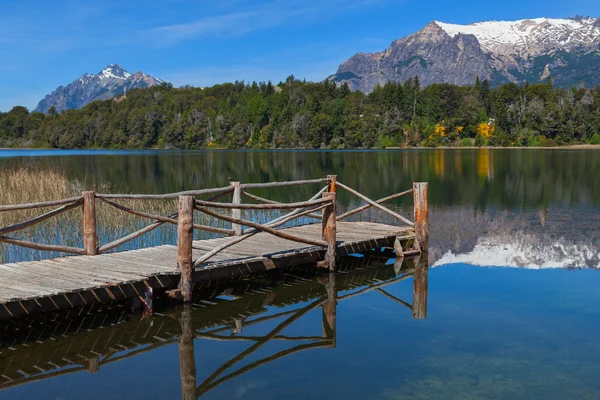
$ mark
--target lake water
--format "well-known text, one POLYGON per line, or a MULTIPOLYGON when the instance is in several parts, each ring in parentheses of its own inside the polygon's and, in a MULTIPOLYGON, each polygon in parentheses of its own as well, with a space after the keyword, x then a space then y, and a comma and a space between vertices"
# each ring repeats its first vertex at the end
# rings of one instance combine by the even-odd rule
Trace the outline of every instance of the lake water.
MULTIPOLYGON (((145 319, 120 304, 10 322, 0 327, 0 399, 173 399, 177 398, 236 399, 600 399, 600 229, 600 158, 597 152, 582 150, 455 150, 357 151, 344 152, 250 151, 178 152, 173 151, 109 152, 0 151, 0 173, 21 164, 40 169, 55 168, 91 186, 104 181, 116 192, 169 192, 227 185, 228 180, 259 182, 317 178, 336 173, 340 181, 375 199, 413 187, 412 181, 429 181, 430 209, 430 251, 427 259, 405 260, 402 264, 374 258, 340 260, 340 273, 333 277, 306 266, 223 283, 197 291, 192 309, 176 308, 164 300, 153 318, 145 319), (404 273, 416 268, 416 279, 404 273)), ((304 201, 320 188, 264 191, 255 193, 282 201, 304 201)), ((388 205, 407 216, 412 212, 412 202, 404 197, 388 205)), ((342 192, 339 199, 341 209, 359 205, 356 199, 342 192)), ((371 210, 362 217, 393 224, 389 218, 371 210)))

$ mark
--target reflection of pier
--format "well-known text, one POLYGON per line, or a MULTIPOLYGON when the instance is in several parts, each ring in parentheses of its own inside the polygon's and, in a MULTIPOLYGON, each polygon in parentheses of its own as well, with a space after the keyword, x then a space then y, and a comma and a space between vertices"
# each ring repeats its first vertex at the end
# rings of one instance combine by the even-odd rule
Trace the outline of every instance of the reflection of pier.
POLYGON ((179 343, 182 388, 185 398, 194 398, 235 377, 275 360, 310 348, 328 348, 336 346, 336 306, 341 301, 373 291, 378 292, 412 311, 414 318, 425 318, 427 299, 427 262, 417 257, 393 264, 381 264, 386 258, 369 257, 359 258, 352 257, 340 260, 337 273, 318 271, 313 267, 305 266, 217 284, 200 290, 195 296, 193 305, 176 312, 157 313, 153 318, 144 320, 126 313, 125 307, 114 306, 107 310, 75 309, 56 314, 35 316, 25 320, 12 321, 0 329, 0 390, 83 370, 93 373, 107 365, 165 345, 179 343), (251 343, 250 347, 218 368, 201 382, 196 382, 194 351, 194 339, 225 341, 243 341, 251 343), (283 331, 304 316, 319 309, 322 314, 321 336, 288 336, 283 331), (240 362, 272 340, 298 343, 292 347, 235 369, 240 362), (390 294, 386 286, 414 277, 412 305, 390 294), (268 333, 260 336, 244 335, 245 328, 279 320, 279 324, 268 333), (277 312, 273 309, 287 308, 277 312))

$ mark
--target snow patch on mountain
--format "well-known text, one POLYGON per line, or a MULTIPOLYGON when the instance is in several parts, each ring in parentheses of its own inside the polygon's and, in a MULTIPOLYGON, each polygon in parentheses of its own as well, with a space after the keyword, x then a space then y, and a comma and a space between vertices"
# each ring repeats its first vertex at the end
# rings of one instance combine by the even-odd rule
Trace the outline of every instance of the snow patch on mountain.
POLYGON ((511 52, 513 54, 534 56, 552 49, 563 47, 568 52, 573 46, 596 44, 600 42, 600 27, 596 18, 562 19, 536 18, 513 21, 490 21, 474 23, 469 25, 452 24, 436 21, 435 23, 452 37, 462 34, 475 36, 480 43, 482 49, 493 54, 511 52))

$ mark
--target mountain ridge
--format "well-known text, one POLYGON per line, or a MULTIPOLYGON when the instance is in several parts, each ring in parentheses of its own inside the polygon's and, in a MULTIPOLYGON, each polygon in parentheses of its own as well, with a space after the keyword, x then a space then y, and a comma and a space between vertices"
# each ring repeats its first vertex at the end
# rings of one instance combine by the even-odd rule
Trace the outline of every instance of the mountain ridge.
POLYGON ((600 18, 578 17, 567 19, 538 18, 513 21, 489 21, 463 25, 433 21, 417 32, 396 40, 384 51, 373 53, 358 53, 340 65, 336 73, 327 78, 341 84, 347 82, 351 89, 369 93, 379 84, 384 84, 388 81, 401 82, 417 76, 424 85, 435 83, 451 83, 461 85, 472 85, 477 77, 483 80, 488 80, 495 85, 510 82, 520 83, 544 81, 550 76, 558 86, 591 86, 600 83, 600 18))
POLYGON ((161 79, 155 78, 140 71, 130 73, 118 64, 111 64, 96 74, 84 73, 81 77, 64 86, 60 86, 52 92, 44 97, 38 104, 34 111, 46 113, 53 107, 56 112, 60 112, 69 109, 77 109, 97 100, 106 100, 125 93, 126 90, 154 86, 164 83, 161 79))

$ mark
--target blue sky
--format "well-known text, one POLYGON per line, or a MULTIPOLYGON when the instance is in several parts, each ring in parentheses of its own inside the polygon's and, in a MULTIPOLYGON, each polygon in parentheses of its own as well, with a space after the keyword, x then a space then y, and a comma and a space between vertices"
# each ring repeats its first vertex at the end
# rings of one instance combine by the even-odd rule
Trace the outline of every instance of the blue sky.
POLYGON ((58 86, 67 84, 86 72, 95 73, 112 63, 118 63, 131 72, 140 70, 177 85, 205 86, 233 80, 270 80, 277 82, 291 74, 309 80, 320 80, 335 72, 339 64, 357 52, 381 51, 394 40, 414 32, 433 20, 455 23, 468 23, 485 20, 506 20, 540 17, 565 17, 578 14, 600 16, 600 3, 596 0, 528 0, 478 1, 416 0, 195 0, 85 0, 0 0, 0 111, 7 111, 15 105, 23 105, 33 109, 39 100, 58 86))

